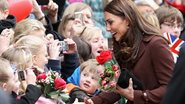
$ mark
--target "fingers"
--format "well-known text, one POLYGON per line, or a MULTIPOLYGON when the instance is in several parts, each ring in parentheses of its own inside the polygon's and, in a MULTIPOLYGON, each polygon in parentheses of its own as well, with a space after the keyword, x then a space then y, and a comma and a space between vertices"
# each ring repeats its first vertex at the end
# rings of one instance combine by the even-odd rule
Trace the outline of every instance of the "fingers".
POLYGON ((50 1, 48 5, 48 9, 51 11, 57 11, 58 9, 58 5, 54 2, 51 0, 50 1))
POLYGON ((92 100, 85 97, 84 99, 84 103, 87 104, 94 104, 92 100))
POLYGON ((133 89, 133 82, 131 77, 129 80, 129 86, 128 87, 129 89, 133 89))

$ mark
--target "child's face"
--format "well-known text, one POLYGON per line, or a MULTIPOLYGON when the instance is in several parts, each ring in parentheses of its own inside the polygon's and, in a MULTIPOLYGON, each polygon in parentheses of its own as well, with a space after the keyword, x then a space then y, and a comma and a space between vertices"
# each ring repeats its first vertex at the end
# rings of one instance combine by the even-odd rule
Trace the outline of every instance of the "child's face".
POLYGON ((15 80, 13 90, 16 94, 17 93, 19 92, 20 81, 19 81, 17 72, 15 72, 14 75, 14 82, 15 80))
POLYGON ((33 64, 36 66, 37 66, 42 69, 44 69, 45 64, 49 63, 48 62, 48 55, 46 45, 43 45, 43 46, 38 53, 38 54, 35 55, 33 60, 33 64))
POLYGON ((92 49, 92 53, 94 56, 94 57, 98 56, 103 49, 104 49, 105 45, 105 40, 102 34, 100 33, 95 35, 94 35, 90 41, 91 49, 92 49))
POLYGON ((80 88, 90 94, 93 94, 96 90, 96 88, 97 90, 99 86, 97 85, 99 85, 98 82, 97 75, 94 74, 89 72, 85 71, 85 68, 84 71, 81 72, 80 79, 80 88))
POLYGON ((167 22, 165 22, 161 24, 161 32, 164 33, 166 32, 174 34, 176 37, 179 37, 182 29, 182 24, 177 24, 177 21, 173 22, 175 23, 167 22))
POLYGON ((8 81, 4 84, 3 89, 6 91, 12 93, 10 92, 14 91, 15 85, 15 78, 14 80, 15 76, 13 72, 13 70, 10 66, 9 68, 11 68, 7 70, 10 70, 9 75, 10 77, 8 81))

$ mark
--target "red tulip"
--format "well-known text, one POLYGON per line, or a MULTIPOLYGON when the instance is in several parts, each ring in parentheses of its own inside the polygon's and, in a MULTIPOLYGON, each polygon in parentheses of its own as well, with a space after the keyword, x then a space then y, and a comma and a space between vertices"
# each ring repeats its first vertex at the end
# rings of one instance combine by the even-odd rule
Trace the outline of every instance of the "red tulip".
POLYGON ((41 79, 45 80, 47 78, 46 73, 41 73, 43 74, 40 74, 37 76, 37 80, 43 80, 41 79))
POLYGON ((61 90, 65 89, 66 85, 66 82, 61 78, 56 78, 54 81, 54 85, 55 89, 61 89, 61 90))

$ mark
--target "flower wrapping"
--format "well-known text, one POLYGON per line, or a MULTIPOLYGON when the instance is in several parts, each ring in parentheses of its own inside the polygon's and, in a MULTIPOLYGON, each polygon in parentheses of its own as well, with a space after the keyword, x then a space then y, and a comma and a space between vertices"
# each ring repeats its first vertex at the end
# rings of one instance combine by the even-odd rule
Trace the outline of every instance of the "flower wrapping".
POLYGON ((96 61, 97 60, 99 64, 104 65, 105 69, 103 72, 104 73, 100 73, 100 77, 101 77, 99 82, 101 87, 101 89, 105 90, 106 91, 110 91, 115 90, 118 79, 120 75, 120 71, 121 73, 119 66, 115 60, 113 59, 112 54, 110 50, 105 50, 101 52, 100 51, 100 55, 96 57, 96 61))
POLYGON ((39 87, 40 87, 43 92, 43 94, 46 98, 50 98, 54 100, 56 100, 60 102, 65 102, 69 99, 69 95, 67 94, 65 89, 66 87, 66 83, 61 77, 60 79, 60 74, 58 72, 54 71, 50 71, 52 70, 48 71, 47 73, 42 73, 38 75, 37 76, 37 82, 36 82, 38 86, 39 87))

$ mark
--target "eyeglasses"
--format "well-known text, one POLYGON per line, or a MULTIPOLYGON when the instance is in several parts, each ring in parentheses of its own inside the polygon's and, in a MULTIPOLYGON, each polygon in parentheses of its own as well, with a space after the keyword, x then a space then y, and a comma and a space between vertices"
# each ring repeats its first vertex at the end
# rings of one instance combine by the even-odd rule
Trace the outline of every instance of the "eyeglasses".
POLYGON ((162 23, 162 25, 164 25, 172 29, 179 28, 177 29, 183 30, 182 24, 178 24, 166 22, 162 23))

